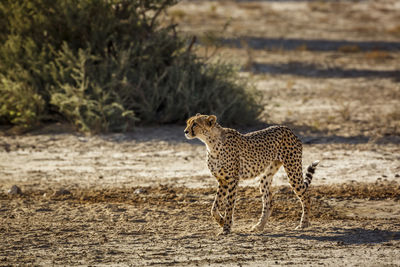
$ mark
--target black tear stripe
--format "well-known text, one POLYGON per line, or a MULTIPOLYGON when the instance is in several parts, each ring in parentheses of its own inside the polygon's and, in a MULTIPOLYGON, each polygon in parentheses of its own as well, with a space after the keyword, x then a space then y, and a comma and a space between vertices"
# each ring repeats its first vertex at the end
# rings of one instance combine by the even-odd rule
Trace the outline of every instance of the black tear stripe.
POLYGON ((192 136, 195 136, 194 131, 194 124, 192 124, 191 130, 192 136))

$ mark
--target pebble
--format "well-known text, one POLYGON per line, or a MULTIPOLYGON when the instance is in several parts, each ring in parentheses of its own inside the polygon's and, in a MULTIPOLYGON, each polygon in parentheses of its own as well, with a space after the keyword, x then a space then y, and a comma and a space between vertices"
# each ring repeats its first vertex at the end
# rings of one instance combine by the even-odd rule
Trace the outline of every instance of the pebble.
POLYGON ((145 193, 145 189, 139 188, 135 190, 134 193, 136 194, 140 194, 145 193))
POLYGON ((11 145, 7 143, 5 143, 4 146, 4 148, 6 152, 10 152, 11 150, 10 146, 11 148, 11 145))
POLYGON ((78 139, 80 142, 84 142, 85 143, 89 141, 89 139, 85 137, 78 137, 78 139))
POLYGON ((22 194, 22 190, 16 185, 14 185, 8 190, 8 194, 15 195, 20 195, 22 194))

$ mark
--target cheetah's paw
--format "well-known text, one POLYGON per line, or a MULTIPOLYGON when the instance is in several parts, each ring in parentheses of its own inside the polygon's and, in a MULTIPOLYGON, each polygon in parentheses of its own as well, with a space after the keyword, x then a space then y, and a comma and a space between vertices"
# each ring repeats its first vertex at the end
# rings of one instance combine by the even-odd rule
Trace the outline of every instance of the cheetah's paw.
POLYGON ((258 223, 252 227, 251 230, 251 231, 255 232, 259 232, 263 231, 264 227, 265 226, 259 223, 258 223))
POLYGON ((218 232, 218 236, 225 236, 230 234, 232 232, 229 230, 226 229, 222 230, 219 234, 218 232))
POLYGON ((299 230, 304 229, 310 226, 311 224, 308 222, 301 222, 295 229, 295 230, 299 230))

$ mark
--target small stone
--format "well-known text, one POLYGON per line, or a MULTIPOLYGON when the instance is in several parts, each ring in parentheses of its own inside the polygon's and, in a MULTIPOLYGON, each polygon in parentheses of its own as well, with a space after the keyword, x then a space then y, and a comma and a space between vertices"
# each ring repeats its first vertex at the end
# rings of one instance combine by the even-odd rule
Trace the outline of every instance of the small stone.
POLYGON ((71 195, 71 192, 69 190, 62 188, 58 190, 52 195, 54 196, 69 195, 71 195))
POLYGON ((80 142, 84 142, 84 143, 88 142, 88 138, 84 137, 78 137, 78 139, 80 142))
POLYGON ((10 152, 11 151, 10 146, 11 148, 10 144, 6 143, 4 144, 4 148, 6 152, 10 152))
POLYGON ((135 190, 134 193, 136 194, 140 194, 145 193, 145 190, 141 188, 139 188, 135 190))
POLYGON ((22 190, 16 185, 14 185, 8 190, 8 194, 15 195, 20 195, 22 194, 22 190))

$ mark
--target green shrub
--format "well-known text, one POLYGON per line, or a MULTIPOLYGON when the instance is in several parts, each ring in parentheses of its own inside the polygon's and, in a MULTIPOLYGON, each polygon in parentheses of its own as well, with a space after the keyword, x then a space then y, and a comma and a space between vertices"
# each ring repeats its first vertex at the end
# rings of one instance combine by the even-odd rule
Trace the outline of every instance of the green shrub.
MULTIPOLYGON (((50 103, 57 107, 64 117, 72 123, 79 129, 86 131, 98 132, 106 130, 125 131, 130 122, 136 121, 132 110, 126 110, 123 106, 123 104, 113 86, 107 86, 107 84, 100 84, 101 79, 93 77, 96 72, 92 71, 90 76, 88 73, 96 61, 96 57, 92 56, 89 50, 79 49, 76 56, 66 43, 57 55, 53 67, 53 73, 58 74, 55 78, 57 85, 52 88, 50 103)), ((107 74, 105 69, 104 71, 100 71, 99 75, 103 75, 107 74)))
POLYGON ((253 122, 261 112, 260 98, 256 90, 245 80, 239 77, 233 66, 220 62, 212 64, 206 64, 187 49, 186 41, 176 35, 173 25, 162 27, 157 23, 157 18, 161 11, 175 3, 174 0, 5 0, 0 3, 0 76, 2 80, 0 90, 0 121, 28 127, 36 124, 44 118, 63 119, 69 121, 82 131, 124 131, 133 127, 135 123, 148 124, 180 123, 197 112, 215 114, 226 124, 244 124, 253 122))
POLYGON ((0 103, 3 103, 0 107, 0 118, 7 121, 20 126, 24 128, 28 128, 37 125, 45 103, 41 96, 36 93, 34 88, 30 87, 26 84, 18 82, 14 82, 3 77, 2 76, 0 83, 0 103))

